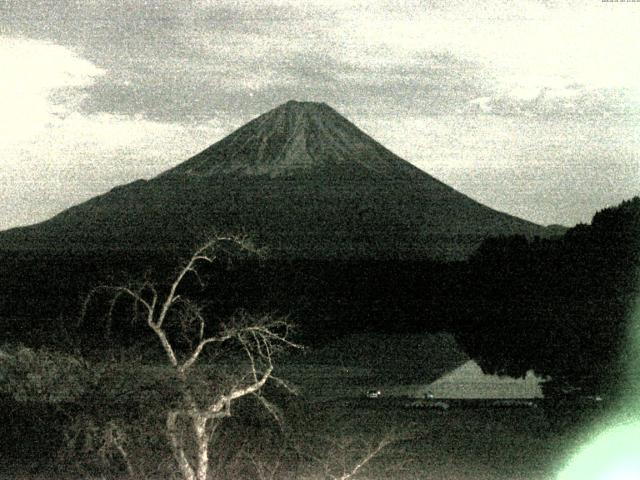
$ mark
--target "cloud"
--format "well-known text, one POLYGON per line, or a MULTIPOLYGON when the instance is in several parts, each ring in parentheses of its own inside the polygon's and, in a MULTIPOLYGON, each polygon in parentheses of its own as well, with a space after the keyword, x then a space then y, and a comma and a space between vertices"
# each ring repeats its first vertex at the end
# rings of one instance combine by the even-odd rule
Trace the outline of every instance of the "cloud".
MULTIPOLYGON (((477 65, 476 76, 483 79, 484 94, 476 97, 510 98, 517 102, 534 99, 544 94, 546 104, 552 103, 552 92, 572 94, 576 84, 581 86, 579 94, 586 99, 580 103, 598 102, 600 110, 618 110, 626 108, 621 103, 632 99, 636 114, 640 96, 640 63, 632 60, 632 52, 640 48, 640 9, 597 2, 589 4, 574 2, 561 6, 532 1, 514 2, 488 1, 470 3, 454 2, 443 8, 434 8, 433 2, 404 2, 389 15, 383 15, 377 10, 347 10, 336 27, 344 32, 342 36, 354 63, 385 62, 411 66, 421 54, 429 52, 448 52, 460 61, 468 61, 477 65), (357 47, 366 44, 367 49, 357 47)), ((570 102, 557 101, 553 108, 560 111, 566 105, 570 112, 577 113, 570 102)), ((450 112, 456 111, 457 105, 452 104, 450 112)), ((519 102, 521 109, 528 105, 519 102)))
POLYGON ((467 108, 460 111, 469 112, 491 113, 502 115, 548 118, 554 116, 574 117, 599 116, 604 122, 611 115, 631 117, 640 114, 640 99, 633 89, 625 88, 616 89, 610 88, 589 89, 578 85, 568 85, 560 88, 539 87, 535 88, 516 88, 490 96, 476 98, 468 102, 467 108))
POLYGON ((0 229, 45 219, 74 203, 82 201, 107 190, 115 185, 154 175, 194 153, 194 148, 207 146, 213 138, 219 138, 225 131, 222 123, 213 121, 196 125, 156 122, 142 118, 106 113, 80 114, 77 109, 86 97, 85 89, 107 73, 66 48, 43 42, 0 37, 0 61, 6 72, 0 78, 0 155, 0 229))
MULTIPOLYGON (((597 2, 558 2, 486 0, 475 2, 429 0, 324 1, 305 3, 289 0, 274 0, 262 2, 225 0, 191 2, 190 9, 175 1, 80 2, 61 0, 59 9, 44 8, 42 2, 14 2, 7 30, 80 48, 84 57, 110 71, 87 89, 88 98, 82 105, 85 112, 105 111, 126 115, 138 114, 160 121, 202 121, 221 113, 246 118, 289 98, 319 98, 335 105, 390 112, 414 102, 416 108, 434 114, 474 111, 467 106, 476 98, 489 97, 504 107, 493 110, 496 115, 508 111, 506 98, 518 103, 509 114, 520 114, 538 106, 525 103, 546 91, 545 105, 552 103, 548 92, 568 90, 573 85, 582 85, 582 95, 601 105, 600 110, 621 110, 620 102, 639 97, 640 64, 630 60, 640 41, 640 9, 597 2)), ((553 110, 577 111, 570 102, 556 101, 553 110)))
MULTIPOLYGON (((11 144, 31 138, 57 116, 66 114, 69 110, 66 104, 74 102, 72 97, 60 98, 60 102, 52 103, 48 97, 53 90, 68 87, 83 87, 89 85, 95 77, 104 74, 104 71, 81 59, 70 51, 48 43, 0 37, 0 63, 3 67, 3 72, 0 76, 0 104, 2 108, 0 115, 0 130, 5 137, 2 148, 7 148, 7 143, 11 144)), ((61 97, 66 96, 61 89, 61 97)))

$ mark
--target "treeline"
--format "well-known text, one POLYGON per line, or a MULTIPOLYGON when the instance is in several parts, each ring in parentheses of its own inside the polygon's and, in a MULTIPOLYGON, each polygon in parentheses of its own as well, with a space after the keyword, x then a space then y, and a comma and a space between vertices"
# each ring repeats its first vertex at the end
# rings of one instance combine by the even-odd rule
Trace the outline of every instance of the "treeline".
POLYGON ((585 392, 595 393, 615 390, 623 378, 629 337, 631 309, 639 294, 640 248, 640 198, 636 197, 617 206, 597 212, 590 225, 579 224, 558 238, 528 240, 521 236, 487 239, 467 263, 467 272, 463 280, 465 295, 452 328, 466 351, 489 372, 521 377, 529 368, 555 379, 547 387, 568 390, 578 388, 585 392))
MULTIPOLYGON (((518 236, 487 239, 469 260, 462 262, 371 260, 316 260, 237 257, 228 251, 204 271, 206 290, 192 277, 184 293, 205 306, 207 316, 221 322, 240 307, 251 311, 285 313, 299 326, 298 333, 301 343, 318 343, 349 332, 432 332, 446 330, 453 332, 465 349, 489 372, 518 376, 530 369, 558 380, 553 385, 582 383, 593 391, 613 387, 620 376, 628 325, 627 314, 638 292, 638 254, 640 250, 640 197, 597 213, 590 225, 578 225, 556 239, 528 239, 518 236)), ((134 315, 129 306, 117 305, 108 331, 102 317, 105 309, 89 308, 83 321, 79 322, 84 297, 96 284, 125 285, 133 279, 148 280, 163 286, 190 252, 105 252, 87 254, 7 253, 0 255, 0 326, 7 337, 32 344, 47 342, 57 334, 81 336, 85 345, 101 344, 107 334, 111 344, 136 342, 145 335, 144 325, 131 321, 134 315)))
MULTIPOLYGON (((227 254, 217 264, 201 266, 201 276, 207 287, 203 290, 195 277, 186 282, 184 295, 205 306, 207 316, 220 322, 240 308, 256 312, 270 312, 288 315, 297 326, 301 342, 315 343, 353 332, 439 331, 449 327, 452 308, 459 299, 459 280, 464 268, 464 263, 441 263, 425 261, 320 260, 253 258, 237 258, 227 254)), ((168 287, 167 281, 185 256, 175 252, 166 252, 160 255, 149 252, 139 252, 124 257, 107 253, 85 257, 78 255, 47 255, 11 257, 12 266, 4 272, 0 318, 5 334, 36 342, 34 331, 40 331, 45 341, 59 328, 66 329, 79 321, 84 299, 95 285, 125 285, 134 280, 148 280, 164 289, 168 287)), ((138 337, 139 330, 145 327, 131 322, 131 310, 124 306, 116 309, 110 333, 112 341, 127 342, 138 337)), ((90 309, 76 334, 99 337, 105 334, 100 316, 105 310, 90 309)))

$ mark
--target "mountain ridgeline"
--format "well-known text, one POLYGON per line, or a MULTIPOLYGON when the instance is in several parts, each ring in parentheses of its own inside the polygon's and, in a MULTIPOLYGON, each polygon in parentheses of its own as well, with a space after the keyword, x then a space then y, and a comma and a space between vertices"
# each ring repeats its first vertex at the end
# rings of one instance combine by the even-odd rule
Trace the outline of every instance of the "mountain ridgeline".
POLYGON ((86 252, 111 250, 185 250, 213 232, 247 234, 259 245, 267 247, 274 258, 325 259, 426 259, 451 260, 467 258, 485 237, 500 235, 546 236, 551 233, 541 226, 488 208, 449 187, 390 152, 326 104, 290 101, 258 117, 192 158, 148 181, 141 180, 119 187, 65 211, 45 222, 0 233, 0 250, 86 252))

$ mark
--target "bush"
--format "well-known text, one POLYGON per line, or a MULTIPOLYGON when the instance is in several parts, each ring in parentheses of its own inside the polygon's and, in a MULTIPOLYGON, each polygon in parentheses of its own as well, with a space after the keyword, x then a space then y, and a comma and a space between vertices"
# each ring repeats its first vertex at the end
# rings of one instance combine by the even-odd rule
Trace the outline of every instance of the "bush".
POLYGON ((4 345, 0 350, 0 394, 5 395, 17 402, 35 402, 56 403, 71 402, 82 396, 91 384, 93 374, 87 363, 81 359, 65 353, 50 351, 44 348, 34 349, 19 345, 4 345))

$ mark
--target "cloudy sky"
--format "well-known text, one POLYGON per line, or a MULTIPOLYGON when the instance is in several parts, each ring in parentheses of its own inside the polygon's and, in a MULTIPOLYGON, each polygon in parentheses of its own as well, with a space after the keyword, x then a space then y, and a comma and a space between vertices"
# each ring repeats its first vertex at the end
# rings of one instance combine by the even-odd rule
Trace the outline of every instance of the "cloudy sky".
POLYGON ((254 117, 290 99, 325 101, 402 157, 468 195, 492 207, 543 224, 588 222, 595 211, 640 193, 640 3, 603 2, 599 0, 559 1, 322 0, 318 1, 268 0, 1 0, 0 5, 0 229, 37 222, 119 184, 150 177, 188 158, 254 117))

